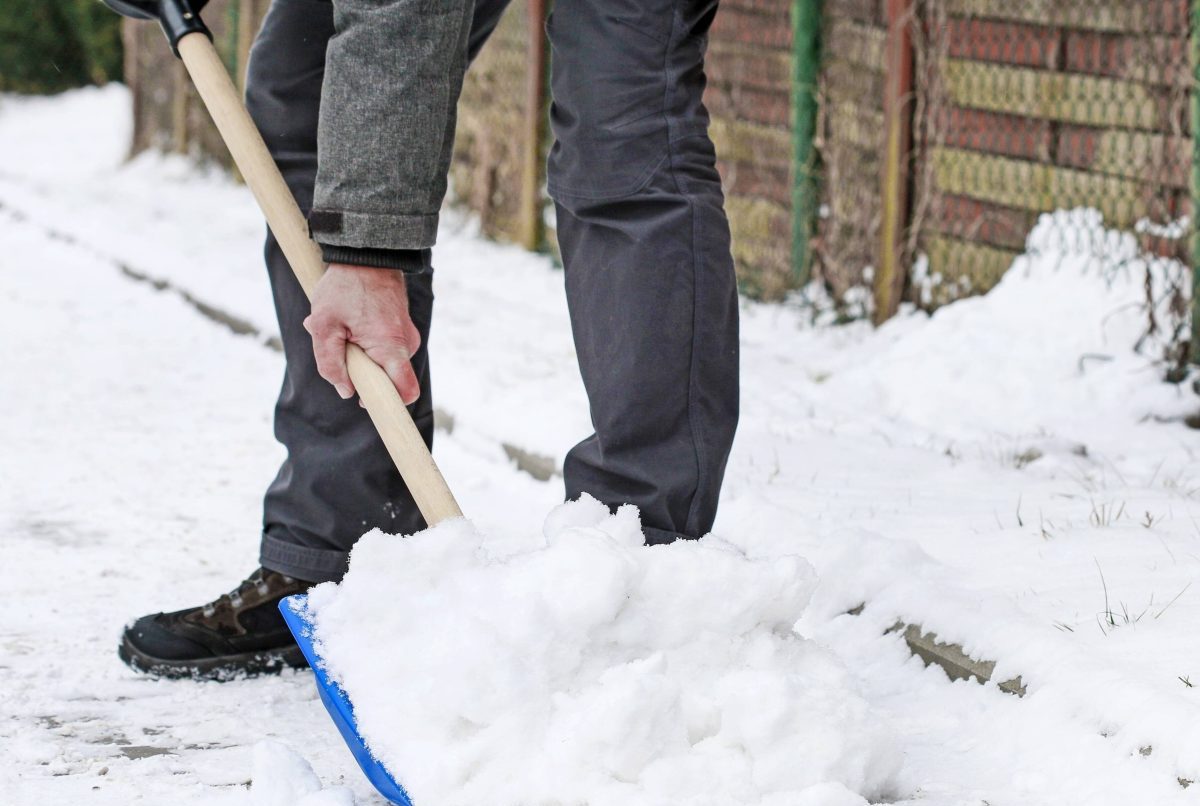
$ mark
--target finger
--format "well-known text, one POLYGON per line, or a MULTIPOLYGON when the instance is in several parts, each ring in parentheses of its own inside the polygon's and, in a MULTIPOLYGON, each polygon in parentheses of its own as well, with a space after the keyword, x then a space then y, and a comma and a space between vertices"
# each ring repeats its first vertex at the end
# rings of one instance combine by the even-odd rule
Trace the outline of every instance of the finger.
POLYGON ((348 399, 354 395, 354 386, 348 374, 345 357, 347 333, 343 326, 335 324, 327 324, 321 320, 310 316, 304 320, 304 327, 312 334, 314 355, 319 373, 323 378, 332 384, 341 398, 348 399))
POLYGON ((385 371, 392 381, 405 405, 411 405, 420 397, 420 385, 410 362, 406 359, 390 361, 384 365, 385 371))

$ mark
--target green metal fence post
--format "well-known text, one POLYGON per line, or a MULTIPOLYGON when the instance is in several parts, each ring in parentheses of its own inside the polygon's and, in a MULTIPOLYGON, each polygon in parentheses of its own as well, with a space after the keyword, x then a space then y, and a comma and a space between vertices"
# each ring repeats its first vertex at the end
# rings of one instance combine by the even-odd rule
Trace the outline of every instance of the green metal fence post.
POLYGON ((1191 360, 1195 363, 1200 363, 1200 0, 1191 0, 1190 11, 1189 54, 1193 80, 1190 90, 1190 123, 1192 142, 1192 166, 1190 187, 1191 197, 1190 245, 1189 254, 1193 273, 1191 311, 1191 360))
POLYGON ((791 11, 793 40, 791 102, 793 143, 792 232, 792 262, 796 280, 801 286, 810 280, 812 256, 812 241, 816 226, 818 201, 816 166, 817 156, 814 144, 818 106, 817 87, 820 65, 821 0, 792 0, 791 11))

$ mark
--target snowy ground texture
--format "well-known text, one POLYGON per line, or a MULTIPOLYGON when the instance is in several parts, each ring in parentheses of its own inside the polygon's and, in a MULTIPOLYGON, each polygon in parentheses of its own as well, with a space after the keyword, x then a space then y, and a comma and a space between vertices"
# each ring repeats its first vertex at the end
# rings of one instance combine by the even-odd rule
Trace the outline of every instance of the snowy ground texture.
MULTIPOLYGON (((1119 806, 1200 803, 1200 743, 1200 461, 1200 439, 1180 423, 1199 406, 1190 390, 1158 382, 1158 370, 1131 349, 1143 327, 1144 273, 1115 238, 1105 264, 1055 254, 1049 228, 1033 235, 1043 257, 1018 262, 994 292, 926 315, 905 314, 883 327, 813 327, 801 305, 743 306, 743 417, 714 537, 749 560, 799 555, 793 606, 801 613, 790 650, 815 682, 789 701, 818 715, 792 736, 791 763, 817 787, 782 804, 844 806, 872 801, 950 806, 1119 806), (902 618, 998 663, 994 680, 1023 677, 1024 699, 925 667, 888 628, 902 618), (818 714, 821 702, 846 705, 842 721, 818 714), (857 772, 835 762, 844 748, 858 755, 857 772)), ((200 603, 231 587, 255 565, 262 492, 282 457, 269 428, 281 367, 259 247, 263 227, 248 193, 224 177, 156 156, 123 163, 129 98, 114 86, 47 99, 0 98, 0 328, 4 349, 5 416, 0 422, 0 592, 0 804, 379 805, 320 707, 308 673, 222 684, 160 683, 133 675, 115 657, 118 631, 134 615, 200 603), (224 310, 241 336, 196 309, 224 310)), ((544 259, 477 239, 469 222, 450 214, 436 250, 438 309, 432 345, 438 407, 447 415, 434 452, 479 533, 509 546, 537 534, 561 497, 560 480, 541 482, 515 468, 503 445, 557 458, 589 428, 574 362, 558 272, 544 259)), ((740 706, 747 720, 779 709, 765 694, 740 706)), ((1075 214, 1071 226, 1103 231, 1094 216, 1075 214)), ((516 759, 511 774, 519 777, 545 761, 516 759)))

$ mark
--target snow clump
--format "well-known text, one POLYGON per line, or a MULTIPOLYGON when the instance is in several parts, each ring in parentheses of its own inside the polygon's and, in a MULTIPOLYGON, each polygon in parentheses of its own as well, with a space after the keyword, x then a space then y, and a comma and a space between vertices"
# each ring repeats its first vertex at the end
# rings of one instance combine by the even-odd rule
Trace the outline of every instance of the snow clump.
POLYGON ((250 795, 253 806, 354 806, 353 792, 344 787, 324 788, 308 761, 286 745, 276 741, 264 740, 255 744, 253 760, 253 775, 250 795))
POLYGON ((828 800, 847 805, 885 794, 901 762, 894 740, 871 717, 842 667, 828 652, 793 632, 817 583, 811 566, 798 555, 750 557, 718 536, 646 548, 635 507, 615 512, 587 497, 554 509, 545 522, 544 535, 519 546, 490 539, 461 519, 403 539, 373 531, 357 542, 344 582, 315 587, 308 598, 318 643, 331 673, 354 701, 361 734, 417 804, 521 804, 788 806, 828 800))

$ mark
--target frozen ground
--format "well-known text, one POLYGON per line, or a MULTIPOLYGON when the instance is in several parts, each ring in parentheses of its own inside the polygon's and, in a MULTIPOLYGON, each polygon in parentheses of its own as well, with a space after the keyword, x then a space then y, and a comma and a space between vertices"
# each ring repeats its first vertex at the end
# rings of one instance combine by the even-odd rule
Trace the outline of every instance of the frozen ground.
MULTIPOLYGON (((1087 266, 1068 258, 1020 262, 992 294, 945 308, 932 318, 906 314, 882 329, 811 327, 799 306, 744 306, 743 417, 716 532, 754 557, 793 552, 810 560, 820 581, 797 629, 837 657, 876 721, 899 736, 904 759, 889 798, 899 803, 1037 806, 1199 803, 1200 752, 1200 509, 1200 439, 1179 422, 1199 404, 1190 390, 1158 383, 1156 370, 1129 349, 1140 330, 1141 273, 1136 265, 1087 266), (1022 699, 924 667, 888 627, 900 618, 999 662, 995 680, 1021 675, 1029 691, 1022 699)), ((266 283, 258 262, 261 225, 246 190, 175 160, 147 157, 122 165, 128 99, 119 87, 45 99, 0 99, 0 314, 5 402, 0 428, 0 592, 0 803, 48 805, 99 804, 377 803, 320 708, 306 673, 219 685, 152 682, 127 672, 113 652, 120 627, 133 615, 194 604, 231 587, 255 565, 261 492, 281 458, 268 426, 280 371, 266 283), (260 335, 239 336, 196 311, 196 301, 233 315, 260 335), (132 274, 170 284, 163 292, 132 274)), ((545 260, 477 239, 469 223, 448 215, 436 255, 438 310, 432 345, 439 408, 453 417, 453 430, 440 430, 435 452, 460 500, 482 531, 499 536, 538 533, 561 488, 516 470, 502 444, 557 458, 588 429, 557 273, 545 260)), ((857 802, 832 789, 812 806, 857 802)))

